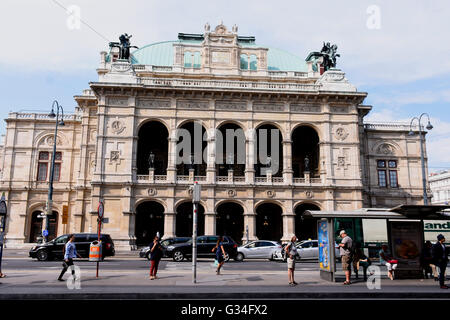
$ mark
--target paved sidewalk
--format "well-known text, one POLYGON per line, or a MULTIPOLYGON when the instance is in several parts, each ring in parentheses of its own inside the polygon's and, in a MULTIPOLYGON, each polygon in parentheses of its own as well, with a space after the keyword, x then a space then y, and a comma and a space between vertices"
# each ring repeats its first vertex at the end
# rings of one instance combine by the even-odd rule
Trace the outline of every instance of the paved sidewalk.
MULTIPOLYGON (((369 290, 365 282, 356 282, 350 286, 344 286, 340 283, 331 283, 320 279, 319 271, 296 271, 296 280, 300 285, 290 288, 287 283, 287 271, 267 271, 247 270, 231 271, 224 267, 223 274, 218 276, 214 272, 214 267, 211 262, 198 271, 198 280, 197 284, 192 284, 192 274, 190 270, 163 270, 158 273, 159 279, 149 280, 148 271, 138 270, 101 270, 99 279, 95 279, 95 268, 81 269, 81 289, 68 289, 66 282, 58 282, 56 279, 60 271, 60 267, 51 267, 39 270, 4 270, 8 277, 0 279, 0 299, 98 299, 102 298, 121 299, 254 299, 347 299, 351 298, 370 299, 380 298, 399 299, 417 298, 450 299, 450 290, 441 290, 434 280, 390 280, 385 278, 381 279, 381 289, 369 290)), ((67 272, 65 279, 71 276, 67 272)))

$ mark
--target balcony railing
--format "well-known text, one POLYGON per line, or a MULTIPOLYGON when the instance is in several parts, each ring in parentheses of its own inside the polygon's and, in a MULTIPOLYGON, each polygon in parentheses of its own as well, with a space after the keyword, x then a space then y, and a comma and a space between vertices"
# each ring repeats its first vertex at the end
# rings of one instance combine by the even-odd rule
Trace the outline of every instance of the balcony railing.
POLYGON ((232 89, 246 90, 271 91, 289 91, 293 92, 306 91, 310 91, 317 92, 322 86, 313 84, 291 83, 286 82, 278 83, 266 82, 244 81, 222 80, 199 80, 179 79, 157 78, 141 77, 143 78, 139 78, 140 83, 152 87, 190 88, 232 89))

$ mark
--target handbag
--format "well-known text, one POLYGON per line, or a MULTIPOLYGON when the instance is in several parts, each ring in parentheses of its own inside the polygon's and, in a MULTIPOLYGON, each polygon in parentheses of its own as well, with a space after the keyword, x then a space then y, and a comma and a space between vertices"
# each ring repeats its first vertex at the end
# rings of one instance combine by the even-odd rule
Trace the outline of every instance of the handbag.
POLYGON ((218 264, 219 264, 217 259, 215 259, 214 264, 214 266, 218 266, 218 264))

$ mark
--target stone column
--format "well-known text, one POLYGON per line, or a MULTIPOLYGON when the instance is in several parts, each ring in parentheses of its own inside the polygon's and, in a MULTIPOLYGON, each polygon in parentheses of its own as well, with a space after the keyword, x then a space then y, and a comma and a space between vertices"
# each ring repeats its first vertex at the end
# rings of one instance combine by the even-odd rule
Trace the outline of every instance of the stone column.
POLYGON ((285 242, 290 241, 292 235, 295 234, 295 214, 291 211, 282 214, 283 224, 283 235, 281 241, 285 242))
POLYGON ((245 231, 248 225, 249 237, 249 241, 251 241, 258 240, 256 236, 256 213, 254 210, 254 206, 253 201, 247 201, 246 205, 247 209, 248 210, 244 212, 244 230, 243 241, 246 241, 246 236, 245 231))
POLYGON ((292 185, 293 181, 292 157, 292 141, 290 140, 283 140, 283 177, 284 183, 288 185, 292 185))
POLYGON ((215 136, 213 133, 215 132, 213 128, 209 133, 208 135, 207 154, 207 182, 211 184, 214 184, 216 180, 216 145, 215 136))
POLYGON ((205 212, 205 216, 204 223, 205 221, 205 226, 204 231, 205 229, 205 234, 212 234, 212 235, 216 234, 216 217, 215 212, 205 212))
POLYGON ((255 175, 255 171, 254 167, 255 161, 257 155, 255 153, 255 130, 251 129, 250 128, 247 132, 246 149, 246 159, 245 176, 245 180, 247 184, 253 184, 254 182, 255 175))
POLYGON ((168 151, 168 156, 167 177, 167 181, 170 183, 175 183, 176 181, 176 147, 177 141, 176 136, 176 132, 177 131, 173 130, 170 137, 169 136, 168 151))
POLYGON ((329 103, 325 100, 322 105, 322 112, 324 116, 324 122, 322 127, 323 137, 323 141, 320 141, 320 160, 323 167, 321 170, 321 174, 323 169, 326 173, 326 185, 334 185, 334 173, 332 165, 333 158, 332 160, 331 135, 331 130, 330 123, 331 119, 329 103))
POLYGON ((167 238, 174 237, 176 236, 175 232, 176 222, 176 213, 172 211, 168 212, 164 212, 164 233, 163 238, 167 238))

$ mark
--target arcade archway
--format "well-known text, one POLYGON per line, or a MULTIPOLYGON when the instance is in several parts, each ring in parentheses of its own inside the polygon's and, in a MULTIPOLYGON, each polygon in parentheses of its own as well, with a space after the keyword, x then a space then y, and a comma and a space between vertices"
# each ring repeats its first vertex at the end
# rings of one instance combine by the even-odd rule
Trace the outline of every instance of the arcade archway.
POLYGON ((304 178, 304 171, 309 171, 312 178, 313 177, 319 177, 319 136, 314 128, 307 126, 299 126, 292 132, 292 164, 293 174, 295 178, 304 178))
POLYGON ((255 165, 255 173, 256 177, 262 177, 266 176, 266 170, 270 168, 274 177, 281 177, 283 169, 283 157, 282 132, 277 127, 271 124, 266 124, 259 126, 256 130, 256 140, 257 146, 256 147, 257 153, 254 158, 258 160, 255 165))
POLYGON ((155 171, 155 175, 165 175, 167 170, 168 158, 168 132, 166 127, 161 123, 157 121, 150 121, 144 124, 143 124, 139 131, 139 137, 137 151, 137 174, 145 175, 149 173, 149 168, 153 165, 155 171), (149 156, 152 154, 153 159, 149 156))
MULTIPOLYGON (((38 241, 42 237, 43 223, 45 223, 45 218, 42 211, 34 211, 31 216, 31 221, 29 241, 30 243, 34 243, 38 241)), ((57 234, 58 220, 58 212, 53 210, 52 215, 49 216, 48 241, 52 240, 52 239, 56 238, 57 234)))
POLYGON ((321 210, 317 205, 309 203, 302 203, 295 208, 295 233, 299 240, 317 239, 317 218, 314 218, 304 215, 305 210, 321 210))
POLYGON ((263 203, 256 208, 256 236, 261 240, 267 240, 280 241, 282 234, 282 209, 279 205, 272 203, 263 203))
POLYGON ((161 238, 164 233, 164 207, 160 203, 153 201, 147 201, 138 205, 136 209, 135 235, 136 239, 136 246, 144 246, 149 245, 157 234, 158 231, 161 238))
POLYGON ((234 202, 226 202, 219 205, 216 210, 216 233, 219 235, 225 235, 229 236, 234 240, 239 243, 241 243, 244 231, 244 217, 243 215, 244 211, 243 207, 239 204, 234 202))
MULTIPOLYGON (((176 212, 176 236, 181 237, 188 237, 192 236, 193 226, 193 206, 192 202, 183 202, 177 207, 176 212)), ((197 236, 204 235, 204 208, 200 203, 198 207, 198 211, 199 209, 197 223, 198 227, 197 236)))

